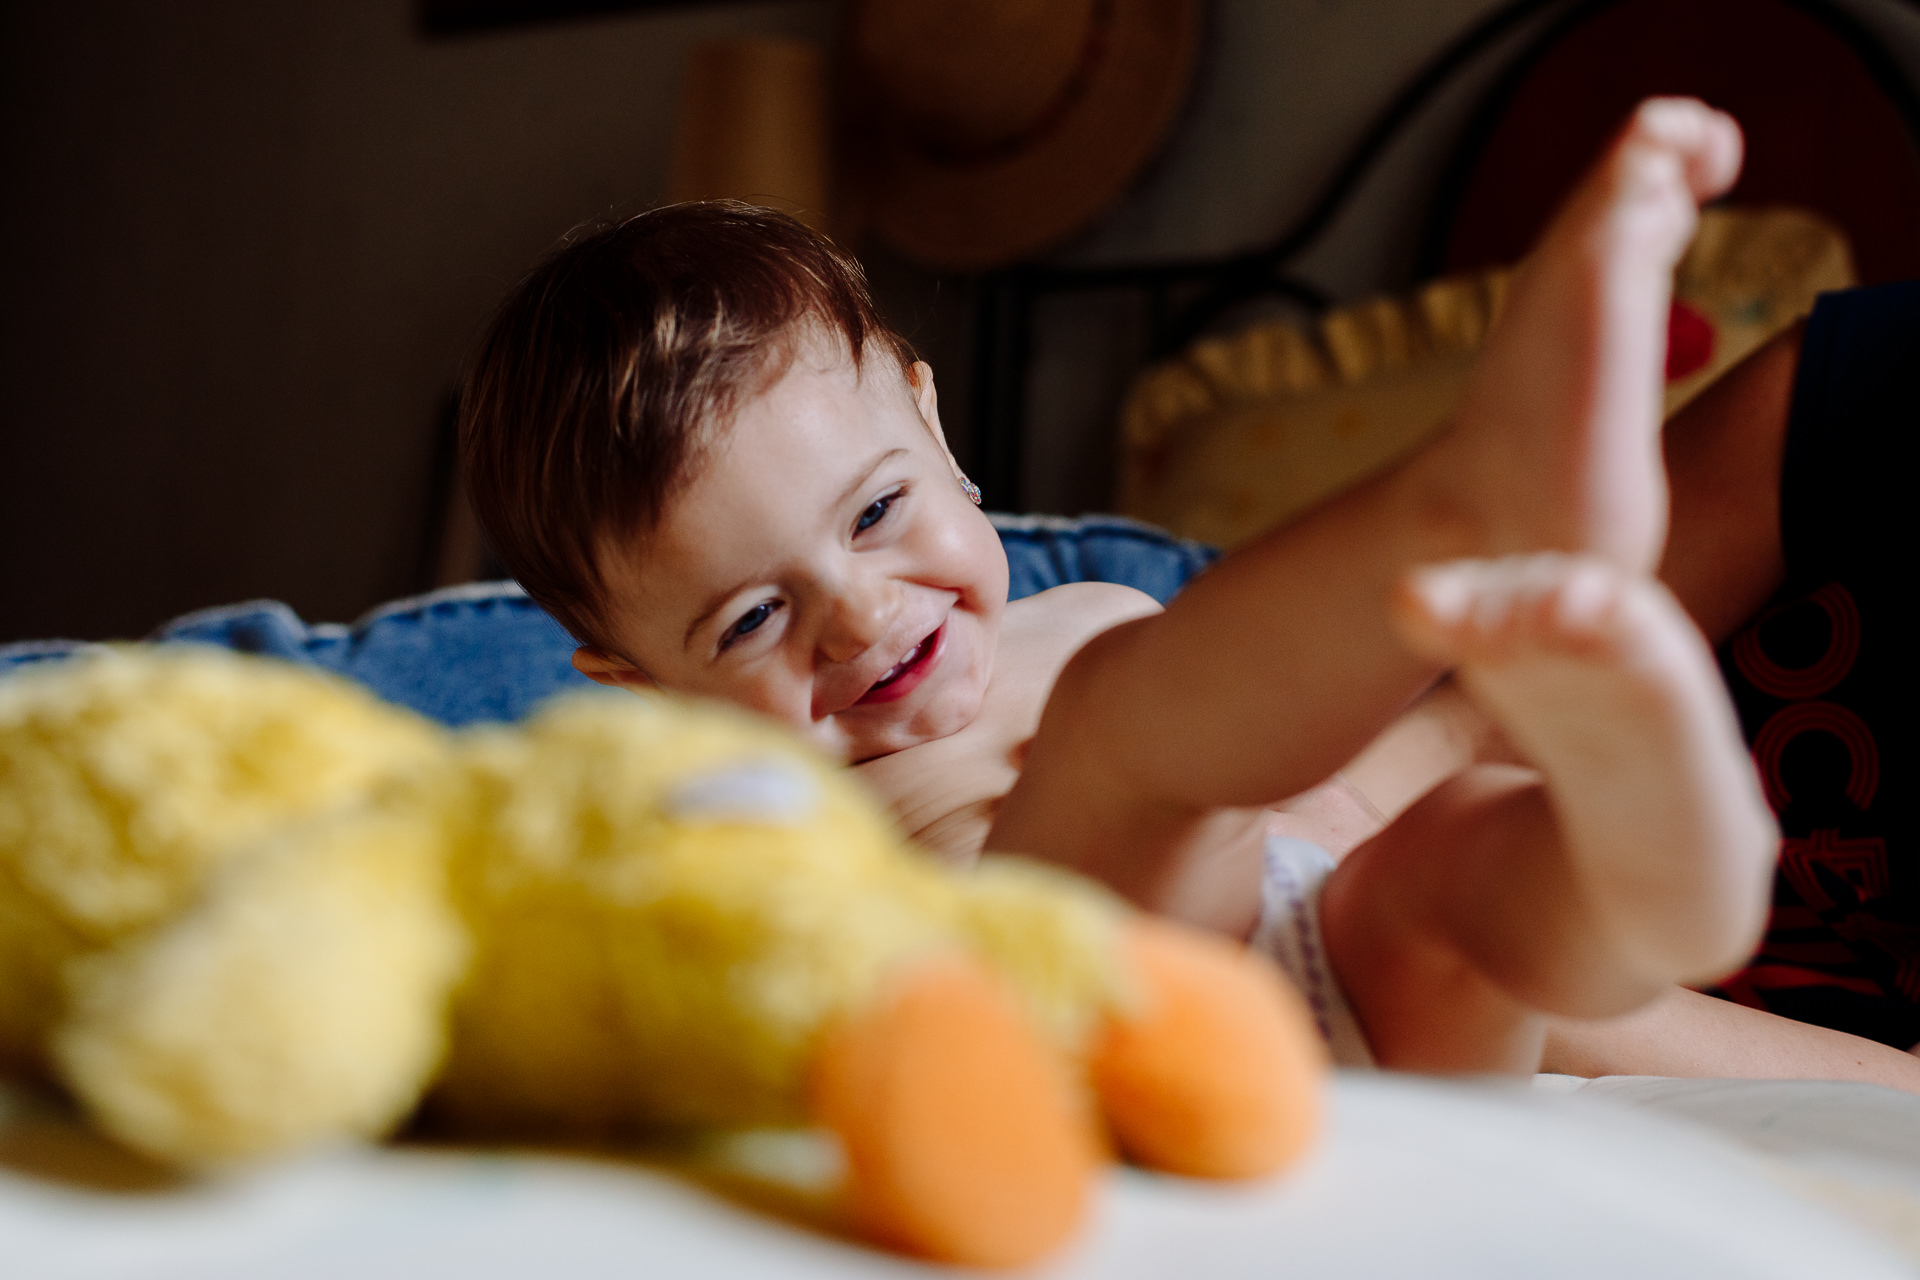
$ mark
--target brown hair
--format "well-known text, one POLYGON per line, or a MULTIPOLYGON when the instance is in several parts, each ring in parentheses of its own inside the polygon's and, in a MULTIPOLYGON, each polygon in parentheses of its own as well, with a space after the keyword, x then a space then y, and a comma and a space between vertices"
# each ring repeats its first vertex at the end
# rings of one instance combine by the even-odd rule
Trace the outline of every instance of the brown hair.
POLYGON ((777 380, 793 357, 796 331, 808 321, 845 340, 857 367, 871 339, 908 368, 915 358, 910 347, 879 319, 857 261, 784 213, 734 201, 706 201, 668 206, 577 231, 506 295, 489 326, 464 385, 460 413, 461 453, 474 509, 504 567, 581 642, 610 648, 600 550, 609 537, 651 529, 738 404, 777 380))

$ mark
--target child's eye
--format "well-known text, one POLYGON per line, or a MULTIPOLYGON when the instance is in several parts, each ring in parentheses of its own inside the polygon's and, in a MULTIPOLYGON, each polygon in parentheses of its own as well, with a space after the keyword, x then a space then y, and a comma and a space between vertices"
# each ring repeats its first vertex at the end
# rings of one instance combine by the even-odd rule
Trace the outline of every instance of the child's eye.
POLYGON ((901 491, 895 491, 877 499, 865 509, 857 520, 854 529, 855 534, 862 532, 876 524, 886 517, 894 503, 901 497, 901 491))
POLYGON ((722 651, 764 625, 781 606, 781 601, 762 601, 749 610, 732 625, 721 638, 720 647, 722 651))

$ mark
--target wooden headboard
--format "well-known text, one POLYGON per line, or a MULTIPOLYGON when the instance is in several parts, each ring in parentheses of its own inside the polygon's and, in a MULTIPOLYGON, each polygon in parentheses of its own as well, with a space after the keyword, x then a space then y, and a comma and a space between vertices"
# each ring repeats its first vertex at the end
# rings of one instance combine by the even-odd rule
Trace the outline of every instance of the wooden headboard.
POLYGON ((1748 149, 1740 181, 1726 200, 1747 205, 1792 204, 1822 214, 1846 231, 1863 284, 1920 277, 1920 102, 1897 66, 1858 21, 1829 5, 1790 0, 1588 0, 1553 25, 1489 93, 1449 164, 1430 222, 1421 264, 1426 275, 1512 262, 1527 250, 1584 167, 1639 99, 1658 94, 1693 95, 1736 115, 1748 135, 1748 149))
POLYGON ((1510 0, 1453 40, 1386 108, 1301 218, 1263 248, 1226 257, 1148 262, 1091 268, 1023 264, 984 276, 977 293, 971 471, 1001 508, 1023 510, 1021 487, 1029 368, 1036 306, 1045 297, 1103 292, 1136 298, 1146 320, 1142 362, 1171 354, 1241 303, 1276 296, 1319 311, 1332 301, 1294 267, 1341 219, 1376 163, 1442 92, 1530 28, 1537 29, 1470 118, 1436 191, 1419 262, 1422 276, 1520 257, 1569 186, 1638 99, 1650 93, 1691 93, 1735 112, 1749 133, 1749 164, 1733 200, 1796 204, 1824 213, 1849 233, 1865 282, 1920 275, 1920 96, 1873 34, 1831 0, 1510 0))

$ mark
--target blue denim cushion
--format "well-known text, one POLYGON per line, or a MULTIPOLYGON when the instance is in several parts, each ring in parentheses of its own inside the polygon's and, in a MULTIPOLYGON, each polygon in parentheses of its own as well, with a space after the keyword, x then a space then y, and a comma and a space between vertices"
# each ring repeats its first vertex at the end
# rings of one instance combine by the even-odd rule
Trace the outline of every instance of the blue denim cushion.
MULTIPOLYGON (((554 692, 590 686, 570 665, 574 640, 512 581, 463 585, 382 606, 350 626, 306 623, 284 603, 260 601, 200 611, 166 623, 150 638, 157 642, 197 642, 319 666, 358 680, 380 696, 449 725, 517 720, 554 692)), ((1213 550, 1124 518, 1100 516, 1076 518, 994 516, 1010 563, 1010 598, 1018 599, 1069 581, 1108 581, 1134 586, 1164 602, 1219 554, 1213 550)), ((86 647, 85 642, 51 641, 0 646, 0 673, 27 664, 61 658, 86 647)))
POLYGON ((1016 600, 1068 582, 1097 581, 1130 585, 1156 598, 1162 605, 1220 555, 1217 549, 1173 536, 1156 527, 1117 516, 1085 516, 1077 518, 994 515, 993 520, 1008 555, 1010 574, 1009 598, 1016 600))

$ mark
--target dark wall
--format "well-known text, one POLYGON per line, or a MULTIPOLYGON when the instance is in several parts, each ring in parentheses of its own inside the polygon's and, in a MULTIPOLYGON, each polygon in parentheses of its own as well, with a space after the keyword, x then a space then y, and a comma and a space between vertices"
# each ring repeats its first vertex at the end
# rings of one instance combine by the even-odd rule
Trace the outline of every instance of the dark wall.
MULTIPOLYGON (((133 636, 184 610, 260 595, 286 599, 311 619, 347 619, 428 579, 438 423, 465 350, 504 287, 574 222, 661 198, 681 66, 699 40, 748 31, 829 38, 834 0, 718 3, 450 38, 422 37, 409 0, 5 1, 0 10, 0 532, 0 638, 133 636)), ((1432 53, 1499 0, 1211 0, 1199 81, 1161 156, 1104 221, 1060 256, 1081 261, 1224 252, 1262 242, 1301 211, 1376 113, 1432 53)), ((1073 512, 1102 504, 1112 472, 1111 425, 1139 327, 1123 308, 1073 301, 1040 316, 1024 485, 1031 509, 1073 512)), ((1432 175, 1486 75, 1468 76, 1405 136, 1306 269, 1338 298, 1405 283, 1432 175)), ((872 248, 868 259, 881 305, 935 363, 956 448, 968 443, 969 282, 931 276, 872 248)), ((1899 0, 1842 0, 1880 30, 1910 68, 1920 66, 1920 10, 1899 0)))
POLYGON ((135 636, 180 610, 255 596, 284 597, 310 618, 345 618, 421 583, 437 421, 464 352, 499 293, 574 221, 662 196, 673 107, 685 51, 699 39, 746 29, 826 36, 827 3, 733 5, 430 40, 418 35, 406 0, 66 4, 63 0, 15 0, 0 11, 0 246, 0 641, 39 635, 135 636))

